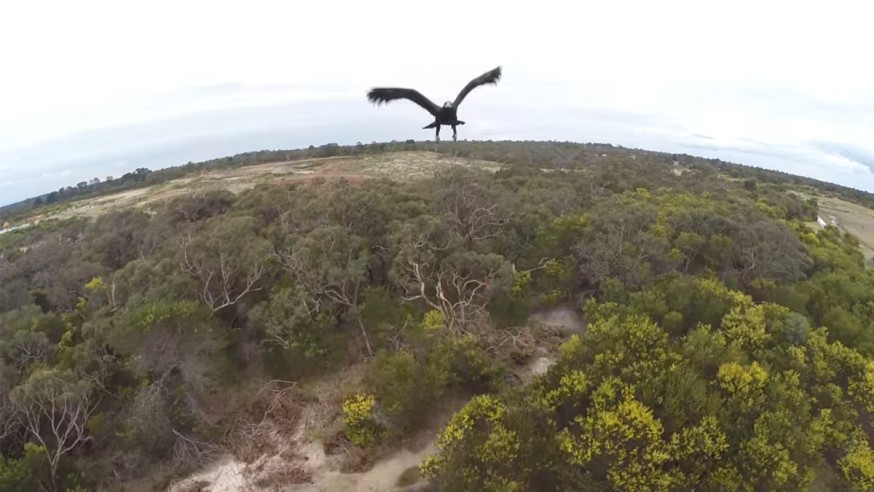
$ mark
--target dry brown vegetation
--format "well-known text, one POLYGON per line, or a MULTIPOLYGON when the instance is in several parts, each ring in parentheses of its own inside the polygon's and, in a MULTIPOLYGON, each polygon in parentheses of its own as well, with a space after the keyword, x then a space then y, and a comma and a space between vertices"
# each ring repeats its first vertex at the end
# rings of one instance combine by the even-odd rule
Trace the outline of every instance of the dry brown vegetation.
POLYGON ((32 223, 53 219, 64 219, 77 216, 94 217, 109 211, 132 207, 146 207, 171 198, 208 190, 228 190, 235 194, 265 183, 282 184, 299 181, 316 181, 321 182, 343 180, 353 184, 377 177, 387 177, 404 180, 432 177, 438 166, 459 165, 493 171, 500 169, 502 164, 488 161, 461 158, 423 151, 413 152, 396 152, 356 157, 344 156, 310 159, 290 162, 279 162, 212 171, 173 180, 158 185, 72 202, 64 206, 62 210, 44 215, 35 215, 25 222, 32 223))
POLYGON ((226 445, 237 459, 246 464, 251 464, 263 455, 276 453, 278 443, 283 441, 287 442, 291 440, 302 411, 302 403, 294 393, 296 383, 285 381, 273 380, 264 384, 247 405, 239 411, 230 424, 231 431, 226 439, 226 445))

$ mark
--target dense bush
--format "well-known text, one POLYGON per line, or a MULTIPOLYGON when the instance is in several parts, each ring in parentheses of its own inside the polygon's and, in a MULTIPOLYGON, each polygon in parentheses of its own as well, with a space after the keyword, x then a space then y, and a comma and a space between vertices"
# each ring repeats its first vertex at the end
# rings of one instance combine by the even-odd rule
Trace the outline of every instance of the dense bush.
MULTIPOLYGON (((707 489, 800 490, 825 466, 861 491, 870 486, 874 406, 874 274, 865 268, 856 239, 831 227, 815 231, 804 224, 816 217, 815 205, 773 184, 732 167, 721 168, 748 181, 721 179, 712 163, 598 145, 484 142, 448 144, 439 151, 504 163, 497 173, 449 166, 424 180, 263 184, 237 194, 208 192, 155 204, 148 210, 120 210, 95 218, 53 222, 0 237, 0 488, 20 489, 124 488, 162 466, 176 472, 203 462, 204 450, 227 434, 226 421, 211 418, 208 402, 258 377, 302 382, 357 364, 363 365, 362 382, 337 409, 347 439, 360 446, 391 445, 425 424, 440 399, 471 398, 440 435, 439 452, 423 469, 448 490, 707 489), (583 311, 590 325, 587 333, 564 344, 560 360, 544 378, 525 388, 506 384, 510 360, 531 355, 524 326, 531 312, 559 303, 583 311), (46 421, 69 431, 63 443, 50 437, 46 421)), ((207 166, 231 166, 325 155, 425 148, 416 143, 310 149, 286 154, 266 152, 215 161, 207 166)), ((124 186, 155 182, 158 172, 125 177, 124 186)))

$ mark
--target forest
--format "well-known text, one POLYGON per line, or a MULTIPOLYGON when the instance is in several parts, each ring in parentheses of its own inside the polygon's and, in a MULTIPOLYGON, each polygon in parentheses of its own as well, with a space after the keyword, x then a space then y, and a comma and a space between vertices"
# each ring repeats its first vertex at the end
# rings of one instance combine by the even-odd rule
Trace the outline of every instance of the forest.
MULTIPOLYGON (((445 401, 463 402, 437 433, 436 448, 417 473, 437 491, 524 491, 535 490, 678 491, 874 491, 874 271, 860 252, 858 239, 831 226, 816 226, 817 202, 788 192, 801 186, 871 207, 872 195, 803 178, 695 158, 603 146, 545 142, 457 142, 437 151, 501 163, 496 173, 460 166, 437 166, 427 179, 308 180, 241 191, 207 190, 140 209, 122 209, 98 217, 51 221, 0 236, 0 487, 1 491, 159 490, 224 452, 257 456, 257 422, 275 409, 261 390, 273 382, 288 382, 284 410, 292 421, 318 405, 327 453, 346 453, 349 469, 363 469, 425 427, 445 401), (533 312, 566 305, 584 315, 586 332, 561 338, 528 322, 533 312), (512 370, 552 343, 558 359, 543 375, 524 385, 510 377, 512 370), (346 374, 330 393, 311 383, 346 374)), ((426 144, 397 143, 300 150, 309 157, 408 149, 435 150, 426 144)), ((247 156, 247 164, 277 160, 274 152, 247 156)), ((304 472, 283 476, 277 483, 305 483, 304 472)), ((228 158, 212 165, 244 165, 228 158)))

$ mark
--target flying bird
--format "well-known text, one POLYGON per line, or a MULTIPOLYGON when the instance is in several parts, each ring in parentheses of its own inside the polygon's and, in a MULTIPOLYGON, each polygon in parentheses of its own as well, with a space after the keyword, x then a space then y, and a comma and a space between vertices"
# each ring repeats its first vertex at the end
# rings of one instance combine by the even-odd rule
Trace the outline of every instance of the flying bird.
POLYGON ((436 128, 435 139, 438 143, 441 125, 451 126, 453 133, 453 141, 457 141, 457 125, 464 125, 465 122, 457 119, 457 109, 466 96, 477 87, 488 84, 497 84, 502 74, 502 68, 499 66, 471 80, 459 93, 454 101, 447 101, 440 107, 416 90, 407 88, 400 88, 392 87, 371 89, 367 95, 368 100, 376 105, 398 99, 407 99, 417 104, 434 116, 435 120, 422 129, 436 128))

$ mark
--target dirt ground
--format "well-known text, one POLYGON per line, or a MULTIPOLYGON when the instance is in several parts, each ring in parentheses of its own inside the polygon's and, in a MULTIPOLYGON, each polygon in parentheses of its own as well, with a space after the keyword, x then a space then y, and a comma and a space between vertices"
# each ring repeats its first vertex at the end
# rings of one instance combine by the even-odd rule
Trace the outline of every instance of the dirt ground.
POLYGON ((530 321, 545 327, 565 330, 572 333, 584 334, 586 329, 586 324, 581 311, 568 306, 562 305, 554 307, 540 310, 532 314, 530 321))

